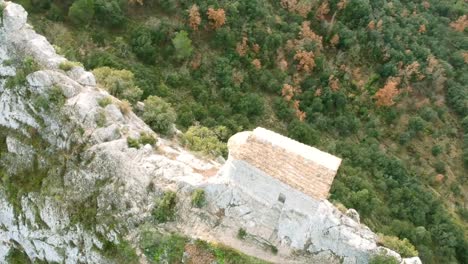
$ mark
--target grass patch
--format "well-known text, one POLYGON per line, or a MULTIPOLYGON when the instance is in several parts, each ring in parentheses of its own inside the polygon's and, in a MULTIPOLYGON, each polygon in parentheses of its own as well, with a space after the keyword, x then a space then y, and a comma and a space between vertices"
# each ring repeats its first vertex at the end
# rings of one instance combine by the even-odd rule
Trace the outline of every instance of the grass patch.
POLYGON ((206 203, 205 192, 203 189, 197 189, 192 193, 191 202, 192 206, 199 208, 203 207, 205 204, 206 203))
POLYGON ((148 144, 152 146, 155 146, 157 142, 157 139, 152 135, 141 131, 140 136, 141 137, 137 138, 127 137, 127 144, 129 148, 134 148, 139 149, 140 147, 148 144))
POLYGON ((48 90, 46 94, 42 94, 33 99, 33 105, 34 105, 36 109, 41 109, 47 111, 51 109, 51 106, 57 106, 55 107, 60 108, 65 104, 66 100, 66 99, 61 88, 57 86, 54 85, 48 90))
POLYGON ((10 89, 20 86, 24 86, 27 82, 27 81, 26 77, 30 74, 36 71, 40 70, 39 66, 34 60, 32 57, 29 56, 24 58, 20 64, 16 69, 16 75, 12 77, 7 78, 7 80, 5 84, 5 88, 10 89))
POLYGON ((95 118, 96 124, 99 127, 104 127, 106 125, 107 121, 106 115, 104 111, 99 111, 96 115, 96 120, 95 118))
POLYGON ((130 148, 134 148, 139 149, 140 147, 140 143, 138 139, 134 138, 133 138, 129 136, 128 138, 127 136, 127 146, 130 148))
POLYGON ((153 210, 152 214, 155 220, 160 223, 164 223, 165 222, 174 220, 176 212, 176 193, 172 191, 168 191, 164 193, 163 197, 158 200, 154 209, 153 210))
POLYGON ((65 71, 69 71, 75 67, 83 67, 83 64, 79 63, 81 62, 70 61, 65 61, 61 63, 60 62, 59 69, 65 71))
POLYGON ((398 260, 395 257, 386 255, 384 254, 380 254, 374 256, 370 259, 369 264, 399 264, 398 260))
POLYGON ((187 237, 176 234, 168 234, 166 235, 155 232, 147 231, 142 233, 140 245, 144 253, 151 263, 182 263, 183 258, 186 262, 183 263, 206 263, 204 262, 197 262, 197 260, 204 259, 209 259, 210 263, 227 264, 267 264, 268 262, 246 255, 234 249, 221 244, 210 243, 198 239, 194 241, 187 237))
POLYGON ((25 252, 14 247, 12 248, 11 248, 6 258, 6 263, 13 264, 31 264, 32 262, 29 258, 27 254, 25 252))
POLYGON ((103 108, 104 108, 108 105, 112 104, 112 98, 110 97, 105 97, 98 100, 98 102, 99 106, 103 108))

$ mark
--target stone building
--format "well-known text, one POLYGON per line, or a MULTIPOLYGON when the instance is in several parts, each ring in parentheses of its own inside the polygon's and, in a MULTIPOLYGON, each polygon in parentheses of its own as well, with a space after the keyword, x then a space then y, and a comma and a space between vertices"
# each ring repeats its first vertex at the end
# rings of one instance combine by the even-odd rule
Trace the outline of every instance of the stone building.
MULTIPOLYGON (((334 178, 341 163, 341 159, 312 147, 303 144, 266 129, 262 128, 256 128, 256 130, 238 133, 229 140, 230 159, 243 163, 243 166, 247 166, 256 168, 250 171, 258 171, 257 176, 251 173, 247 173, 237 176, 246 178, 237 180, 245 183, 249 178, 269 176, 281 182, 280 186, 286 185, 296 190, 301 192, 314 199, 319 200, 327 198, 334 178)), ((266 183, 258 185, 254 188, 266 188, 265 192, 270 192, 278 188, 273 188, 266 183)), ((278 193, 278 200, 284 202, 286 193, 278 193)), ((236 174, 241 170, 238 165, 236 174)))

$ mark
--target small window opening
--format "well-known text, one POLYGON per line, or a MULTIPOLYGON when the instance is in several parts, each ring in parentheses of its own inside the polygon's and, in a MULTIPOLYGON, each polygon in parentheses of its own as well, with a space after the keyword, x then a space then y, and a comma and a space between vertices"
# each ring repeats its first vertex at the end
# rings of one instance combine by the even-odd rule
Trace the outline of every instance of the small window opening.
POLYGON ((285 195, 281 193, 280 192, 278 199, 278 201, 284 204, 286 199, 285 195))

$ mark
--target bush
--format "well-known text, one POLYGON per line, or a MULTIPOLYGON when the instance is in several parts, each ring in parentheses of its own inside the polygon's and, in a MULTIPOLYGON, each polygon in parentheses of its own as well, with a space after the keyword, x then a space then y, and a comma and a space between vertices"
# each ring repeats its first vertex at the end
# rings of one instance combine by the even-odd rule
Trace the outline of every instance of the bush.
POLYGON ((118 0, 95 0, 95 9, 96 17, 102 24, 110 26, 121 26, 125 20, 125 17, 120 4, 118 0))
POLYGON ((149 145, 153 146, 157 143, 157 139, 152 135, 141 131, 139 140, 140 144, 145 145, 149 144, 149 145))
POLYGON ((442 153, 442 147, 437 145, 436 145, 432 147, 431 152, 434 157, 435 157, 442 153))
POLYGON ((402 240, 397 237, 393 236, 388 236, 380 234, 379 235, 378 243, 384 246, 397 252, 403 257, 413 257, 418 256, 418 252, 412 244, 406 238, 402 239, 402 240))
POLYGON ((221 135, 220 131, 226 127, 219 127, 213 130, 209 128, 201 126, 191 126, 188 130, 183 136, 183 143, 191 150, 200 152, 206 155, 209 155, 214 157, 221 156, 227 157, 227 145, 220 140, 221 135))
POLYGON ((188 36, 188 34, 186 31, 182 30, 183 31, 178 32, 172 40, 172 42, 174 46, 176 54, 177 59, 184 59, 190 56, 193 50, 192 46, 192 42, 188 36))
POLYGON ((369 264, 399 264, 399 262, 395 257, 386 255, 384 254, 380 254, 372 257, 371 258, 369 262, 369 264))
POLYGON ((140 136, 137 140, 137 138, 127 137, 127 144, 129 148, 135 148, 139 149, 143 144, 143 146, 148 144, 152 146, 153 146, 157 143, 157 139, 152 135, 141 131, 140 136))
POLYGON ((127 100, 124 99, 119 102, 118 101, 118 106, 122 114, 126 115, 130 113, 132 110, 132 108, 130 102, 127 100))
POLYGON ((129 102, 134 103, 139 100, 143 92, 134 82, 134 77, 133 73, 127 70, 118 70, 108 67, 102 67, 94 70, 93 71, 94 74, 98 83, 112 95, 122 99, 128 100, 129 102))
POLYGON ((446 172, 445 163, 439 160, 434 164, 434 168, 436 172, 442 174, 446 172))
POLYGON ((107 122, 107 118, 105 112, 102 110, 97 113, 96 112, 95 122, 96 120, 96 125, 99 127, 103 127, 105 126, 107 122))
POLYGON ((176 211, 175 212, 176 202, 176 193, 172 191, 167 191, 160 200, 156 202, 156 206, 153 210, 152 214, 156 221, 160 223, 164 223, 165 222, 174 220, 175 215, 176 211))
POLYGON ((94 0, 76 0, 72 5, 69 10, 69 17, 72 22, 76 25, 80 26, 89 24, 92 20, 94 16, 94 0))
POLYGON ((162 98, 155 96, 150 96, 144 101, 145 107, 142 116, 143 120, 155 131, 167 135, 173 134, 173 125, 176 120, 176 114, 174 110, 169 103, 165 102, 162 98))
POLYGON ((140 143, 138 139, 130 137, 127 137, 127 144, 129 148, 135 148, 139 149, 140 147, 140 143))
POLYGON ((298 120, 293 120, 288 127, 288 136, 305 144, 311 145, 312 146, 317 144, 319 140, 318 133, 318 132, 313 129, 309 124, 302 122, 298 120))
POLYGON ((237 238, 242 240, 246 238, 245 237, 247 236, 247 233, 245 229, 241 228, 238 230, 237 237, 237 238))
POLYGON ((112 98, 110 97, 105 97, 98 100, 98 102, 99 106, 103 108, 105 108, 107 105, 112 104, 112 98))
POLYGON ((192 194, 191 200, 192 206, 199 208, 204 207, 202 206, 206 203, 205 192, 203 189, 196 189, 192 194))
POLYGON ((17 68, 16 71, 16 75, 12 77, 7 78, 7 80, 5 84, 5 88, 10 89, 15 87, 22 86, 26 85, 27 81, 27 76, 32 73, 37 71, 40 69, 38 64, 36 62, 32 57, 25 57, 25 58, 17 68))

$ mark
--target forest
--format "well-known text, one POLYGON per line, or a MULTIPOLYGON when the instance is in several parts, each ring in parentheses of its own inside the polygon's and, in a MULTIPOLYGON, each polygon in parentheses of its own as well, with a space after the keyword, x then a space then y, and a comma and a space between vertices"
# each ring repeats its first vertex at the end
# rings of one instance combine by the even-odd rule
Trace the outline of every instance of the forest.
MULTIPOLYGON (((343 163, 333 184, 330 200, 336 204, 357 209, 363 222, 376 232, 408 240, 416 249, 423 263, 468 263, 468 3, 462 0, 207 0, 18 0, 30 13, 30 23, 53 44, 58 52, 94 73, 100 86, 124 101, 126 110, 132 108, 157 132, 173 138, 172 123, 184 133, 181 139, 192 150, 216 157, 227 155, 225 143, 230 136, 240 131, 262 126, 341 157, 343 163), (145 102, 145 111, 139 111, 138 102, 145 102)), ((64 70, 73 66, 63 64, 64 70)))

